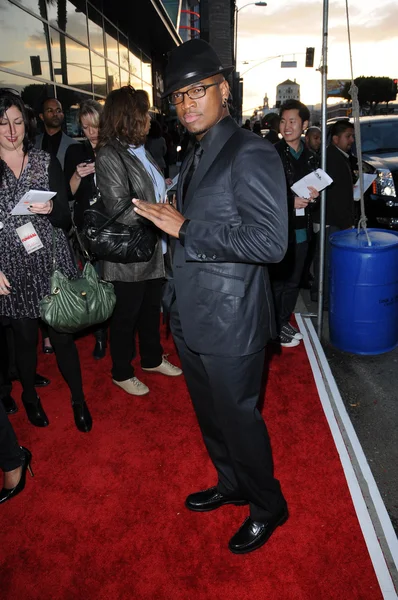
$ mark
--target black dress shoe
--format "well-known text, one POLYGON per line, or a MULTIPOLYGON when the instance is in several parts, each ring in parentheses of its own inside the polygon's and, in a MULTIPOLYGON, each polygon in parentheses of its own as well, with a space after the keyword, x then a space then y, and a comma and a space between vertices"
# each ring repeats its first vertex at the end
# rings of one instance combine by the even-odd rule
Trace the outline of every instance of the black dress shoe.
POLYGON ((20 447, 22 452, 22 465, 21 476, 19 481, 17 485, 13 488, 9 489, 3 487, 0 493, 0 504, 14 497, 21 492, 22 492, 25 486, 26 476, 26 472, 28 469, 30 474, 33 478, 33 472, 31 466, 32 455, 30 451, 24 447, 20 447))
POLYGON ((97 339, 96 342, 93 352, 93 355, 94 359, 99 360, 105 357, 106 353, 106 346, 107 348, 106 340, 103 340, 97 339))
POLYGON ((212 511, 224 505, 231 504, 239 506, 248 504, 247 500, 232 496, 225 496, 218 491, 216 487, 213 487, 206 490, 195 493, 188 496, 185 502, 186 507, 190 510, 200 512, 212 511))
POLYGON ((37 402, 33 403, 23 401, 24 407, 26 411, 29 420, 34 426, 39 427, 45 427, 49 425, 49 422, 46 414, 41 404, 40 398, 37 396, 37 402))
POLYGON ((7 396, 2 398, 1 400, 3 404, 4 409, 7 414, 14 414, 18 412, 18 408, 13 398, 9 395, 7 396))
POLYGON ((86 403, 84 400, 79 402, 72 402, 72 406, 73 410, 75 423, 78 430, 82 432, 87 432, 91 431, 92 427, 92 418, 86 403))
POLYGON ((43 341, 42 348, 42 352, 45 354, 53 354, 54 352, 54 350, 52 346, 48 346, 44 344, 44 342, 43 341))
POLYGON ((244 554, 256 550, 265 544, 277 527, 284 524, 288 518, 288 511, 286 505, 279 514, 264 523, 254 521, 249 517, 245 520, 243 524, 236 534, 232 537, 229 543, 229 549, 236 554, 244 554))
POLYGON ((41 374, 36 373, 35 377, 34 386, 37 387, 45 387, 49 385, 50 384, 50 380, 49 379, 45 377, 40 375, 41 374))

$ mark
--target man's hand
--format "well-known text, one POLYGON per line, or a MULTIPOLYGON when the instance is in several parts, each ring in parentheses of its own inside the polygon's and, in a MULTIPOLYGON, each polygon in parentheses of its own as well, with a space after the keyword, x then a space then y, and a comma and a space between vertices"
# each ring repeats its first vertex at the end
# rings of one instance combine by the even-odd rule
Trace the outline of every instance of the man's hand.
POLYGON ((185 220, 182 214, 177 211, 173 206, 167 203, 163 204, 154 204, 136 199, 131 200, 135 205, 134 210, 141 216, 146 218, 163 231, 173 237, 178 238, 180 229, 185 220))
POLYGON ((294 200, 294 208, 297 209, 306 208, 308 204, 310 201, 310 199, 306 199, 301 197, 295 197, 294 200))

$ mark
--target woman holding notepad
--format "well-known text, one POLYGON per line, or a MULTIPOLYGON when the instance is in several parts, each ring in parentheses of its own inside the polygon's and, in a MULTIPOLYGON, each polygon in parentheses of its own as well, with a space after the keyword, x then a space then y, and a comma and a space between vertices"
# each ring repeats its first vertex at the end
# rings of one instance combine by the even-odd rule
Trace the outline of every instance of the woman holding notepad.
MULTIPOLYGON (((50 279, 53 257, 53 227, 56 236, 55 253, 56 265, 66 277, 76 275, 76 270, 63 229, 69 226, 70 216, 65 184, 60 164, 46 152, 33 148, 29 141, 29 121, 22 99, 10 89, 0 89, 0 317, 2 324, 11 327, 14 333, 17 368, 23 389, 22 401, 31 424, 40 427, 48 426, 49 421, 34 387, 37 357, 39 301, 50 292, 50 279), (12 210, 24 195, 31 190, 52 191, 57 192, 53 198, 28 205, 28 214, 11 215, 12 210)), ((59 368, 71 391, 74 416, 77 428, 81 431, 90 431, 92 424, 91 417, 84 398, 79 357, 72 335, 59 333, 49 327, 50 340, 55 351, 59 368)))

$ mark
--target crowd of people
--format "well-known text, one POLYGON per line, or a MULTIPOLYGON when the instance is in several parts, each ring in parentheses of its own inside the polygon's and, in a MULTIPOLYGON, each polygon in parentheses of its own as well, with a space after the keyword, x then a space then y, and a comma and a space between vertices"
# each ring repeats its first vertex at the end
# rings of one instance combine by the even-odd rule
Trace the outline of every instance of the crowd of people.
MULTIPOLYGON (((170 52, 164 94, 193 143, 187 146, 179 177, 176 203, 167 201, 166 180, 173 146, 167 129, 151 118, 148 93, 127 86, 109 93, 103 106, 91 99, 82 102, 76 115, 85 141, 79 143, 63 132, 64 111, 58 99, 46 98, 39 116, 45 131, 33 137, 33 117, 16 92, 0 88, 0 347, 1 354, 0 383, 0 468, 5 472, 0 504, 22 491, 32 458, 30 451, 20 446, 7 415, 19 410, 11 391, 11 370, 16 371, 22 385, 22 403, 31 424, 41 428, 50 424, 35 388, 50 382, 36 373, 40 300, 48 293, 53 257, 53 235, 56 265, 66 276, 75 277, 86 259, 70 240, 71 221, 78 232, 83 226, 85 210, 100 201, 110 217, 131 200, 131 206, 119 219, 130 226, 143 218, 157 227, 157 243, 150 261, 125 264, 106 260, 96 262, 97 272, 114 286, 116 305, 110 321, 96 328, 93 356, 99 361, 105 355, 109 338, 113 384, 131 396, 143 396, 151 390, 135 376, 136 336, 142 369, 172 378, 184 374, 207 450, 218 475, 217 484, 187 497, 185 506, 191 511, 210 511, 226 504, 249 505, 250 515, 228 543, 231 551, 239 555, 260 548, 289 515, 279 481, 274 476, 270 440, 258 406, 262 385, 266 343, 276 338, 282 346, 294 347, 303 337, 291 321, 312 240, 319 222, 318 192, 310 187, 306 198, 295 196, 290 186, 319 166, 320 129, 309 126, 309 108, 295 100, 286 102, 271 122, 267 141, 250 131, 250 122, 240 128, 228 113, 229 86, 226 78, 233 68, 224 66, 210 45, 202 40, 192 40, 170 52), (164 355, 160 340, 161 295, 165 315, 169 315, 171 329, 183 369, 171 364, 164 355), (29 215, 11 216, 11 211, 23 194, 31 189, 50 190, 57 193, 51 200, 29 206, 29 215), (40 238, 40 248, 29 254, 17 231, 26 226, 40 238)), ((349 122, 334 127, 328 157, 335 182, 328 192, 327 224, 331 231, 353 225, 348 152, 354 136, 349 122)), ((43 351, 54 351, 60 372, 70 390, 72 411, 78 430, 88 433, 93 422, 84 393, 84 379, 73 335, 42 326, 43 351)))

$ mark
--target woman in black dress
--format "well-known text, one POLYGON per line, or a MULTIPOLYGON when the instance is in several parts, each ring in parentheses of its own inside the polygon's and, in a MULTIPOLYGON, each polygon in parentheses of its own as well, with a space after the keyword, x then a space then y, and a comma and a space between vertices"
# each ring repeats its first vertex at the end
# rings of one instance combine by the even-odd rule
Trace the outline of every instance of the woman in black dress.
MULTIPOLYGON (((74 201, 73 208, 74 221, 78 230, 82 229, 84 212, 96 200, 98 193, 95 171, 95 151, 98 140, 99 121, 102 111, 102 105, 91 99, 81 102, 77 116, 79 123, 86 139, 83 143, 70 145, 66 152, 64 170, 66 180, 69 186, 70 198, 74 201)), ((107 340, 107 326, 99 326, 95 332, 96 342, 93 353, 94 359, 100 359, 105 356, 107 340)), ((79 252, 79 248, 76 249, 79 257, 84 263, 84 258, 79 252)))
MULTIPOLYGON (((69 226, 70 217, 65 184, 62 170, 57 160, 51 158, 49 154, 30 145, 28 135, 29 122, 22 99, 10 90, 0 89, 0 317, 3 323, 11 327, 14 335, 16 362, 23 390, 22 400, 30 422, 39 427, 48 426, 48 420, 35 389, 35 378, 37 358, 39 303, 44 296, 50 293, 50 280, 53 258, 53 230, 56 239, 55 250, 56 267, 66 276, 76 276, 76 270, 63 229, 69 226), (48 201, 29 205, 29 215, 11 215, 11 210, 28 190, 53 190, 57 195, 48 201), (32 235, 40 244, 30 253, 24 244, 26 237, 32 239, 32 235), (23 226, 30 228, 32 233, 27 235, 18 230, 23 226)), ((72 335, 57 332, 49 326, 49 336, 55 351, 59 369, 70 389, 75 422, 80 431, 89 432, 93 423, 84 397, 79 357, 72 335)))

